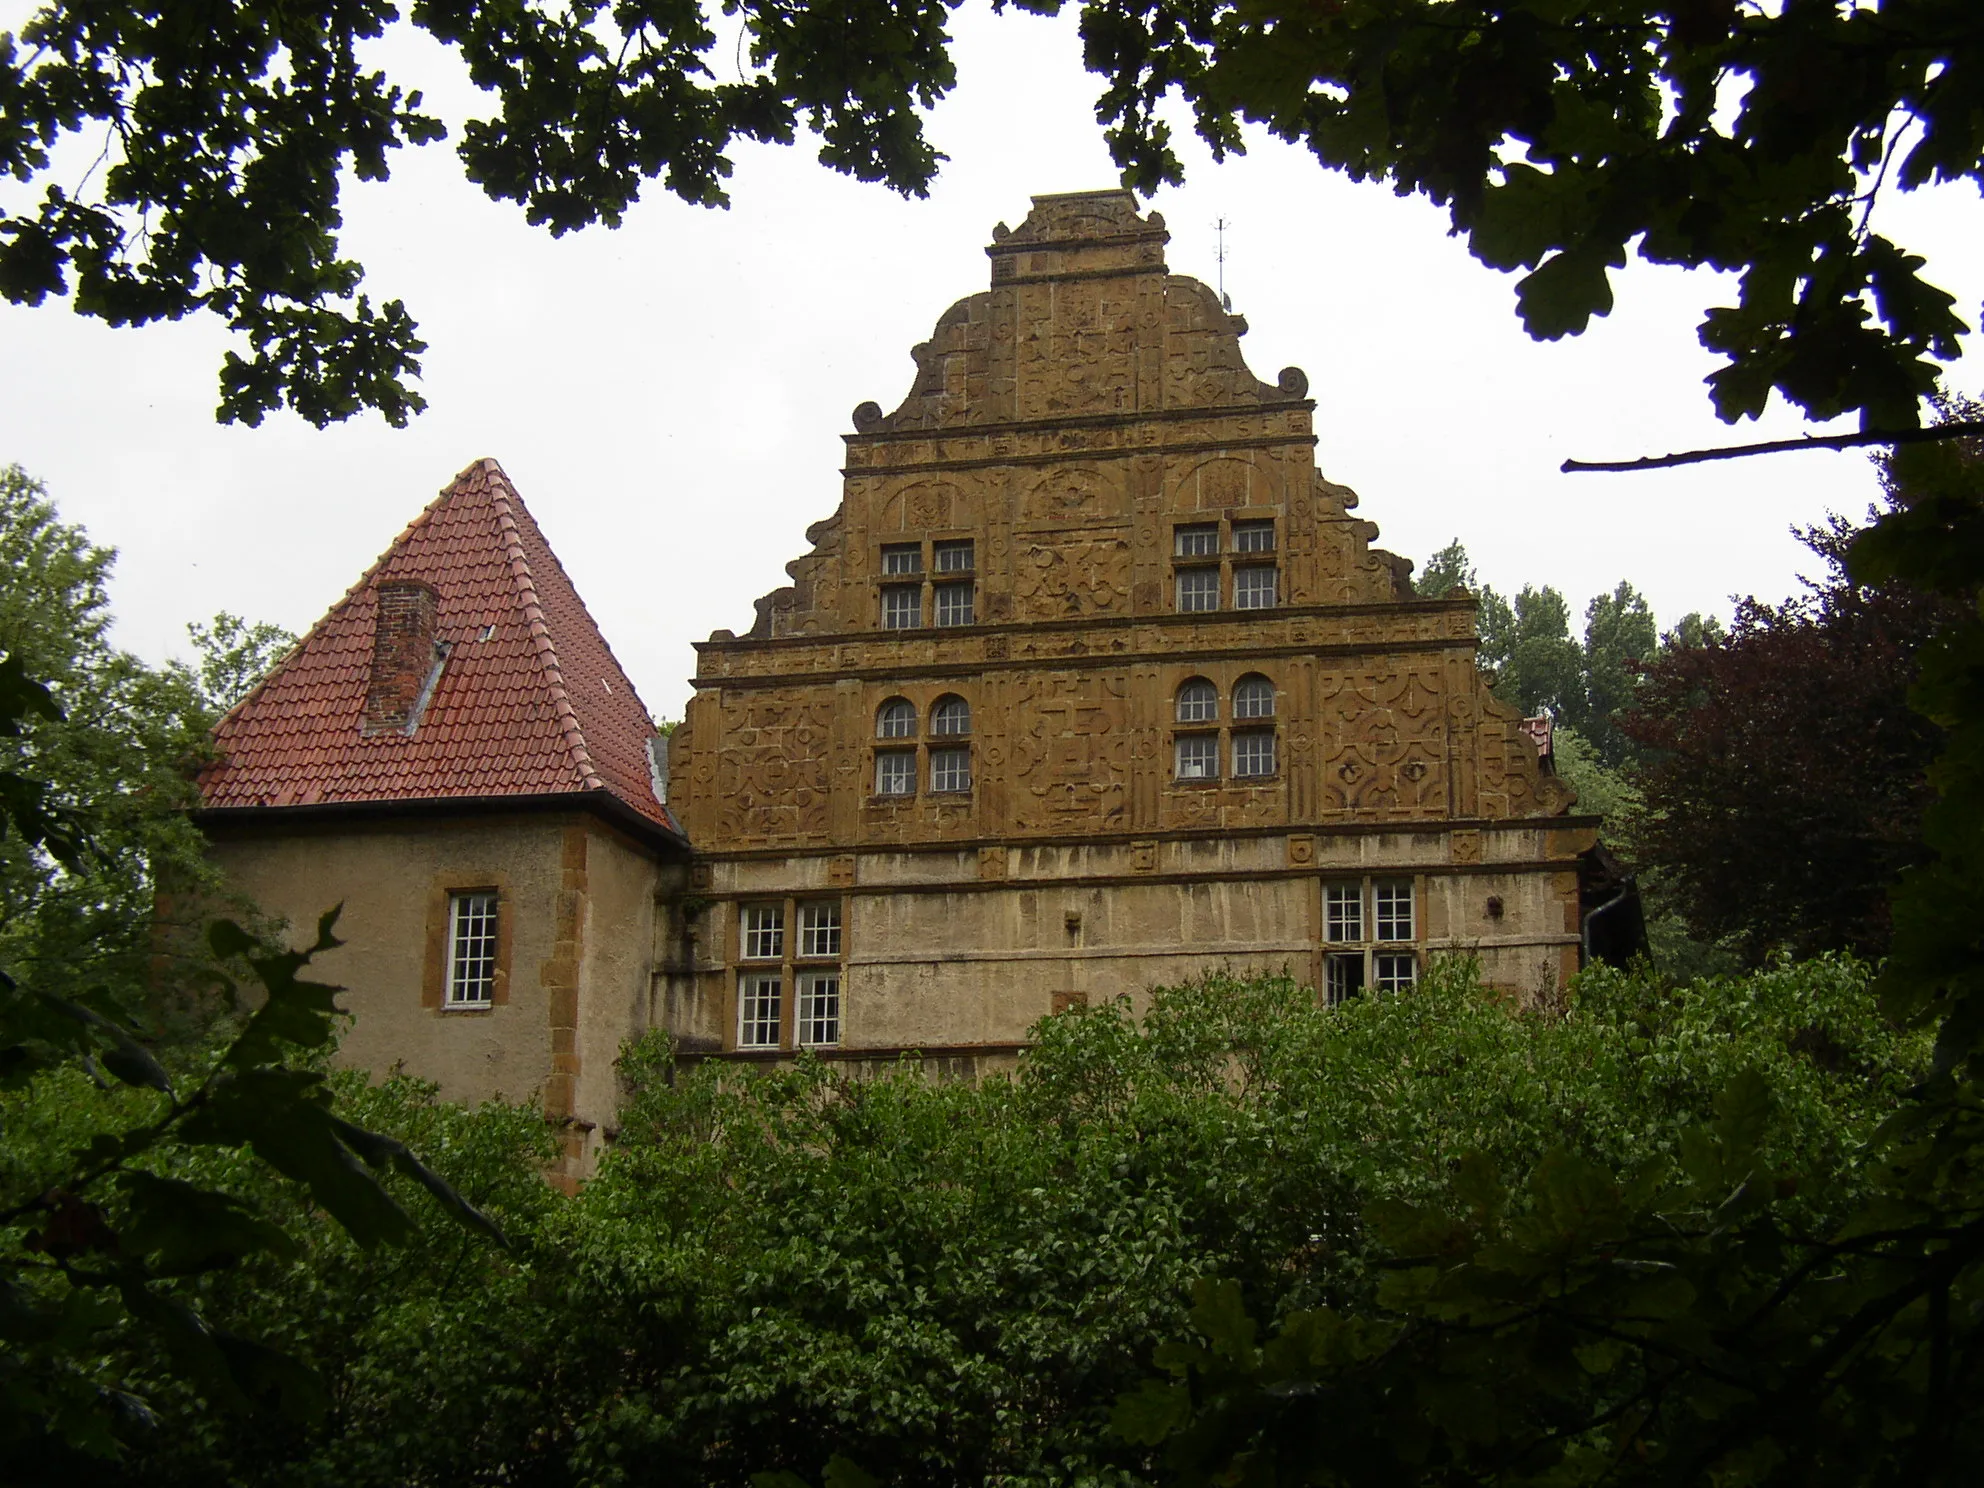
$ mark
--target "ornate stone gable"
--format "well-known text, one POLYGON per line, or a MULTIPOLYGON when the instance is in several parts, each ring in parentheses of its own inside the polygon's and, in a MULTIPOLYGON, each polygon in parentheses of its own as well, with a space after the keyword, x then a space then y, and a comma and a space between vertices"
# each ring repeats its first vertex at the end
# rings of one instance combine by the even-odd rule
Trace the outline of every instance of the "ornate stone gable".
POLYGON ((699 847, 720 852, 1363 823, 1525 819, 1561 815, 1572 801, 1476 674, 1471 600, 1412 598, 1405 563, 1371 546, 1378 528, 1354 515, 1358 497, 1314 469, 1313 403, 1297 367, 1266 383, 1248 369, 1239 346, 1247 327, 1203 283, 1167 271, 1162 217, 1140 214, 1127 190, 1040 197, 1019 229, 994 228, 989 289, 955 303, 914 353, 916 380, 893 413, 867 402, 854 411, 840 509, 807 531, 813 550, 787 567, 794 583, 763 598, 750 636, 718 632, 700 647, 699 692, 675 741, 671 800, 699 847), (969 732, 948 743, 929 732, 930 708, 954 696, 970 710, 969 732), (968 752, 969 789, 931 788, 932 750, 968 752), (1256 678, 1270 688, 1266 714, 1236 717, 1236 688, 1256 678), (893 704, 914 718, 914 733, 885 738, 877 719, 893 704), (1181 688, 1209 684, 1213 702, 1181 712, 1181 688))

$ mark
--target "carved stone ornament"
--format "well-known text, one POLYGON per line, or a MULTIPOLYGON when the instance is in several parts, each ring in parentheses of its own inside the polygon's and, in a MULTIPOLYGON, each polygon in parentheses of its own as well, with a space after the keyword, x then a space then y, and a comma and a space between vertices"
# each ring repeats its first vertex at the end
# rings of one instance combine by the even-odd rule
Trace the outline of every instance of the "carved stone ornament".
MULTIPOLYGON (((1211 287, 1165 268, 1162 223, 1125 190, 1038 197, 1025 221, 993 233, 992 286, 953 302, 915 353, 915 379, 898 406, 865 402, 853 411, 842 498, 744 640, 719 631, 701 652, 694 732, 680 740, 673 809, 699 853, 753 858, 753 890, 769 897, 851 888, 854 854, 868 851, 861 892, 878 896, 862 937, 934 931, 932 900, 890 897, 889 883, 937 871, 989 905, 1034 892, 1020 865, 1037 844, 1070 875, 1097 877, 1098 927, 1112 922, 1109 881, 1174 871, 1241 899, 1286 878, 1289 906, 1308 904, 1322 861, 1350 863, 1356 844, 1394 833, 1431 853, 1412 873, 1460 875, 1483 858, 1481 823, 1534 821, 1570 809, 1571 793, 1478 675, 1469 607, 1412 604, 1403 562, 1382 551, 1353 491, 1316 472, 1308 374, 1292 365, 1266 381, 1247 366, 1234 317, 1211 287), (1235 717, 1235 687, 1252 672, 1273 682, 1273 717, 1235 717), (1241 567, 1274 569, 1271 607, 1237 613, 1241 567), (931 710, 947 694, 969 704, 968 732, 937 735, 931 710), (1177 692, 1196 675, 1218 694, 1210 711, 1180 718, 1177 692), (912 706, 911 729, 877 738, 877 709, 898 696, 912 706), (1217 586, 1208 610, 1203 578, 1181 587, 1181 574, 1211 570, 1217 586), (1239 775, 1242 748, 1257 769, 1265 741, 1269 773, 1239 775)), ((1507 897, 1510 934, 1562 933, 1566 876, 1507 897)), ((954 933, 996 953, 1024 916, 955 914, 954 933)), ((1497 875, 1557 872, 1513 837, 1497 840, 1497 875)), ((864 967, 864 992, 892 1005, 911 994, 864 967)), ((1129 973, 1096 950, 1111 993, 1129 973)), ((1121 900, 1165 901, 1154 883, 1140 883, 1121 900)), ((1289 935, 1322 934, 1290 907, 1289 935)))

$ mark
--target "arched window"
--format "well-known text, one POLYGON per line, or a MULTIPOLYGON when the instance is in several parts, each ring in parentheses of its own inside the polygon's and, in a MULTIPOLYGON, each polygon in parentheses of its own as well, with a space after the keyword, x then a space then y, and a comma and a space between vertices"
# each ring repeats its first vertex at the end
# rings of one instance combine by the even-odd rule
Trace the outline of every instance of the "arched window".
POLYGON ((1271 681, 1257 673, 1243 678, 1236 684, 1233 694, 1233 715, 1236 720, 1271 718, 1275 716, 1275 690, 1271 681))
POLYGON ((962 698, 955 695, 948 695, 938 700, 931 708, 930 731, 935 736, 953 736, 968 735, 971 731, 971 714, 969 704, 962 698))
POLYGON ((903 698, 892 698, 883 703, 877 713, 876 733, 878 737, 891 739, 915 737, 917 716, 915 707, 903 698))
POLYGON ((1179 687, 1176 697, 1176 720, 1180 723, 1206 723, 1216 721, 1218 714, 1218 694, 1212 683, 1202 678, 1192 678, 1179 687))

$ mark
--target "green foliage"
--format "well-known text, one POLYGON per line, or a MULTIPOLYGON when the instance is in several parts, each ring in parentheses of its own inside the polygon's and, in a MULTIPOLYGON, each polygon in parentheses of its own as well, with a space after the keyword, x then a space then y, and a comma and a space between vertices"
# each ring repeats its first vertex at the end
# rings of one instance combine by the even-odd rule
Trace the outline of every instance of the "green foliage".
MULTIPOLYGON (((1571 636, 1569 603, 1554 587, 1525 585, 1512 602, 1480 581, 1459 538, 1434 555, 1414 589, 1421 598, 1443 597, 1454 587, 1477 593, 1478 663, 1493 673, 1495 696, 1528 717, 1546 712, 1578 732, 1588 750, 1608 768, 1616 769, 1633 756, 1633 744, 1615 722, 1637 692, 1636 668, 1655 655, 1660 645, 1654 619, 1645 600, 1630 583, 1622 581, 1613 592, 1596 596, 1587 604, 1582 644, 1571 636)), ((1716 624, 1691 615, 1684 625, 1716 624)))
POLYGON ((210 713, 192 676, 181 668, 153 669, 110 645, 107 585, 115 554, 90 543, 82 528, 63 523, 40 484, 13 466, 0 472, 0 651, 47 688, 47 702, 18 717, 0 749, 12 772, 34 780, 46 807, 69 821, 88 816, 90 852, 40 851, 20 836, 0 842, 0 967, 26 985, 73 997, 88 987, 107 987, 132 1011, 154 1002, 153 987, 183 981, 168 968, 176 958, 204 959, 183 937, 154 935, 154 898, 159 883, 193 889, 212 883, 201 840, 183 812, 193 799, 190 767, 203 756, 210 713))
POLYGON ((65 710, 132 681, 103 646, 102 579, 110 557, 58 523, 34 484, 10 470, 0 491, 0 540, 13 564, 0 604, 11 652, 0 659, 0 737, 11 747, 0 775, 0 848, 8 874, 0 939, 12 966, 0 972, 0 1339, 0 1449, 10 1481, 39 1482, 98 1473, 156 1423, 154 1378, 172 1379, 210 1408, 310 1422, 327 1403, 318 1376, 279 1345, 211 1321, 201 1308, 200 1286, 254 1255, 294 1256, 297 1246, 282 1226, 189 1154, 277 1173, 364 1247, 405 1238, 412 1221, 373 1170, 401 1174, 465 1223, 500 1239, 490 1222, 392 1136, 367 1130, 335 1111, 323 1073, 302 1061, 333 1042, 337 989, 304 978, 312 957, 335 945, 332 910, 306 950, 281 951, 225 920, 211 926, 207 975, 243 1015, 231 1036, 204 1050, 154 1050, 126 1019, 122 1000, 143 976, 131 965, 150 919, 136 862, 162 839, 133 832, 146 803, 123 815, 99 797, 102 741, 65 710))
POLYGON ((297 643, 298 637, 281 627, 265 622, 248 622, 225 611, 217 613, 210 624, 189 623, 186 629, 200 658, 197 673, 201 697, 215 718, 233 708, 297 643))
MULTIPOLYGON (((1902 583, 1862 583, 1847 572, 1848 554, 1863 529, 1838 516, 1800 535, 1827 566, 1802 595, 1776 605, 1744 599, 1728 634, 1696 645, 1670 644, 1645 668, 1621 727, 1641 745, 1632 773, 1644 805, 1628 833, 1635 860, 1658 868, 1670 903, 1704 938, 1726 942, 1754 965, 1783 950, 1798 956, 1843 949, 1871 958, 1886 954, 1892 932, 1885 893, 1902 869, 1927 857, 1920 819, 1932 793, 1926 774, 1942 740, 1937 725, 1907 705, 1918 656, 1941 630, 1964 617, 1961 603, 1902 583)), ((1890 508, 1906 509, 1910 495, 1890 481, 1890 508)))
POLYGON ((1431 599, 1444 598, 1449 591, 1456 588, 1472 592, 1477 588, 1478 578, 1463 544, 1457 537, 1428 560, 1424 569, 1414 581, 1414 591, 1418 597, 1431 599))
POLYGON ((450 1110, 403 1081, 365 1095, 358 1116, 424 1150, 458 1189, 500 1216, 512 1246, 501 1252, 423 1233, 390 1259, 360 1250, 302 1209, 273 1209, 300 1249, 227 1274, 205 1293, 216 1323, 288 1345, 325 1379, 330 1411, 314 1425, 246 1432, 185 1400, 161 1412, 143 1481, 161 1483, 649 1482, 1138 1483, 1163 1474, 1160 1454, 1109 1433, 1113 1405, 1162 1357, 1190 1347, 1192 1281, 1219 1276, 1229 1325, 1331 1308, 1385 1330, 1388 1241, 1360 1217, 1375 1206, 1461 1208, 1488 1185, 1521 1189, 1560 1150, 1603 1173, 1683 1157, 1732 1076, 1761 1070, 1775 1101, 1750 1138, 1774 1165, 1821 1165, 1842 1174, 1837 1190, 1802 1203, 1805 1223, 1828 1223, 1858 1188, 1866 1142, 1922 1071, 1927 1041, 1899 1034, 1877 1014, 1865 968, 1838 960, 1679 990, 1623 973, 1593 972, 1557 1007, 1520 1014, 1482 990, 1469 963, 1442 964, 1411 994, 1326 1010, 1290 980, 1216 977, 1155 993, 1141 1018, 1124 1002, 1047 1019, 1015 1076, 963 1084, 898 1070, 855 1081, 812 1059, 784 1071, 679 1065, 658 1036, 627 1051, 622 1131, 599 1176, 571 1201, 534 1178, 541 1127, 528 1109, 450 1110))
MULTIPOLYGON (((1518 313, 1538 338, 1575 334, 1613 305, 1611 276, 1630 256, 1739 274, 1737 303, 1708 310, 1700 337, 1728 361, 1709 381, 1724 419, 1757 415, 1774 390, 1818 419, 1856 411, 1872 426, 1908 426, 1965 326, 1915 257, 1868 226, 1877 193, 1984 176, 1976 103, 1984 29, 1970 0, 1820 0, 1767 8, 1710 0, 1660 8, 1637 0, 1346 0, 1311 6, 1264 0, 1085 0, 1080 20, 1087 65, 1104 81, 1097 112, 1127 183, 1145 191, 1182 177, 1164 101, 1179 93, 1216 156, 1242 149, 1242 119, 1309 147, 1323 165, 1440 203, 1484 264, 1519 271, 1518 313)), ((320 425, 374 408, 397 426, 425 405, 413 388, 425 343, 399 300, 374 306, 338 239, 340 178, 386 179, 394 150, 444 137, 420 97, 366 63, 367 43, 401 18, 389 0, 128 9, 49 4, 0 44, 0 170, 41 190, 40 202, 0 218, 0 291, 17 304, 67 297, 77 311, 125 326, 215 312, 246 342, 222 366, 220 417, 252 423, 283 406, 320 425), (70 138, 113 140, 107 164, 72 192, 51 165, 70 138)), ((417 0, 407 18, 460 56, 491 104, 456 145, 468 177, 555 233, 620 220, 649 180, 689 202, 721 206, 736 140, 790 143, 807 128, 829 167, 921 195, 940 162, 918 116, 955 84, 947 22, 956 0, 846 0, 832 6, 725 0, 749 39, 750 75, 720 83, 731 60, 704 7, 675 0, 489 5, 417 0)), ((1015 10, 1056 13, 1062 0, 1013 0, 1015 10)))
MULTIPOLYGON (((320 427, 371 408, 399 427, 426 402, 412 387, 426 346, 400 300, 374 305, 338 239, 341 177, 385 180, 394 150, 440 140, 447 132, 422 101, 367 62, 368 44, 402 16, 388 0, 316 4, 111 8, 49 4, 0 43, 0 171, 42 189, 39 202, 0 218, 0 291, 17 304, 67 297, 77 312, 129 326, 214 312, 242 339, 221 368, 219 417, 253 424, 284 406, 320 427), (73 194, 53 164, 64 141, 113 139, 110 161, 73 194)), ((791 142, 802 126, 819 136, 824 164, 921 195, 941 158, 923 137, 919 114, 953 85, 945 0, 865 0, 825 7, 739 2, 750 39, 748 77, 719 83, 712 62, 732 63, 703 6, 675 1, 489 6, 418 0, 407 18, 460 55, 493 107, 466 125, 457 148, 468 177, 558 235, 594 223, 617 225, 649 179, 692 204, 723 205, 733 141, 791 142)))
MULTIPOLYGON (((1124 1398, 1115 1420, 1128 1441, 1161 1448, 1176 1480, 1547 1484, 1939 1485, 1971 1482, 1984 1451, 1984 1418, 1974 1386, 1984 1363, 1984 909, 1984 454, 1971 439, 1899 447, 1887 463, 1897 502, 1850 544, 1852 579, 1944 596, 1955 609, 1918 657, 1914 704, 1946 732, 1923 833, 1933 858, 1905 869, 1893 894, 1893 943, 1878 984, 1885 1013, 1935 1046, 1930 1069, 1887 1121, 1855 1150, 1795 1152, 1768 1136, 1788 1105, 1778 1070, 1730 1069, 1710 1122, 1683 1129, 1675 1148, 1599 1164, 1567 1142, 1509 1189, 1482 1181, 1441 1202, 1372 1203, 1365 1218, 1384 1249, 1376 1310, 1314 1308, 1286 1315, 1259 1346, 1248 1331, 1269 1309, 1202 1284, 1194 1319, 1202 1342, 1157 1356, 1169 1375, 1124 1398)), ((1828 1063, 1852 1047, 1819 1026, 1809 1047, 1828 1063)))
POLYGON ((1091 0, 1082 13, 1088 64, 1108 80, 1100 111, 1128 181, 1146 189, 1181 176, 1161 105, 1177 92, 1216 156, 1241 149, 1241 118, 1308 146, 1325 165, 1438 202, 1484 264, 1526 274, 1517 284, 1519 314, 1539 339, 1574 334, 1612 307, 1611 272, 1633 255, 1651 262, 1711 267, 1740 275, 1737 303, 1707 311, 1700 338, 1728 361, 1709 381, 1722 418, 1756 416, 1774 391, 1819 420, 1856 411, 1869 427, 1910 427, 1964 326, 1949 295, 1920 277, 1924 262, 1867 227, 1876 193, 1984 176, 1976 81, 1984 64, 1984 21, 1969 0, 1828 1, 1744 7, 1727 0, 1655 7, 1638 0, 1347 0, 1327 5, 1091 0))
POLYGON ((1648 603, 1629 583, 1622 581, 1612 593, 1595 596, 1587 606, 1583 653, 1584 688, 1578 711, 1568 720, 1586 736, 1599 758, 1616 769, 1633 756, 1633 744, 1616 722, 1633 701, 1639 687, 1638 668, 1656 656, 1659 635, 1648 603))

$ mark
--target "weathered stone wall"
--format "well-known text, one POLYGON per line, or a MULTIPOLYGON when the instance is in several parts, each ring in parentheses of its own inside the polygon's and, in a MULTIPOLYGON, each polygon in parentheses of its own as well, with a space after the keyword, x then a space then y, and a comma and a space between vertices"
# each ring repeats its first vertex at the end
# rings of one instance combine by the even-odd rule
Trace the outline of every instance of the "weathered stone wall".
MULTIPOLYGON (((1039 198, 1020 230, 995 229, 990 289, 954 304, 915 355, 916 381, 899 409, 856 408, 840 509, 808 531, 812 551, 789 566, 793 584, 761 599, 750 636, 719 632, 700 648, 698 690, 671 750, 671 801, 697 850, 693 946, 663 980, 670 1016, 708 1045, 738 1042, 739 906, 840 905, 843 1057, 890 1047, 1005 1047, 1060 1001, 1127 994, 1216 965, 1324 976, 1326 884, 1412 883, 1415 958, 1456 950, 1479 955, 1490 983, 1529 997, 1561 982, 1577 965, 1576 858, 1594 831, 1476 672, 1472 599, 1418 600, 1348 490, 1319 476, 1306 378, 1293 367, 1268 384, 1248 371, 1238 343, 1246 328, 1206 286, 1166 271, 1162 219, 1139 217, 1126 191, 1039 198), (934 751, 969 749, 970 789, 938 789, 934 751), (1180 688, 1193 678, 1212 685, 1216 717, 1181 718, 1180 688), (1244 679, 1266 679, 1272 716, 1234 716, 1244 679), (1272 768, 1243 777, 1235 749, 1271 734, 1272 768), (939 734, 933 709, 949 698, 969 705, 968 734, 939 734), (884 788, 884 754, 912 761, 914 789, 884 788), (969 623, 944 624, 945 587, 970 594, 969 623), (1270 603, 1242 608, 1242 592, 1272 568, 1270 603), (1222 762, 1210 778, 1189 778, 1187 746, 1222 762), (912 731, 891 736, 881 710, 906 704, 912 731)), ((785 951, 788 984, 805 969, 785 951)))
POLYGON ((647 1027, 657 871, 653 855, 584 813, 302 820, 274 811, 258 821, 207 821, 213 856, 236 889, 302 938, 331 904, 344 903, 337 933, 346 943, 314 964, 318 975, 347 988, 340 1002, 355 1018, 336 1055, 340 1063, 382 1074, 400 1066, 438 1084, 443 1098, 468 1103, 489 1099, 538 1102, 562 1135, 565 1178, 589 1172, 618 1102, 613 1067, 621 1041, 647 1027), (450 892, 488 888, 500 893, 497 989, 488 1008, 445 1008, 441 985, 450 892))
POLYGON ((1487 984, 1527 1001, 1560 988, 1578 966, 1577 857, 1595 838, 1589 825, 1484 828, 1183 835, 1128 843, 1075 841, 982 849, 883 850, 836 856, 733 858, 697 866, 700 955, 673 978, 677 1009, 703 1031, 697 1048, 721 1047, 738 963, 739 906, 784 900, 838 903, 846 931, 847 1011, 840 1058, 880 1049, 1000 1052, 1022 1043, 1032 1022, 1068 1003, 1131 996, 1211 970, 1288 973, 1313 986, 1323 982, 1325 884, 1410 881, 1419 911, 1407 949, 1422 959, 1450 953, 1478 958, 1487 984))

